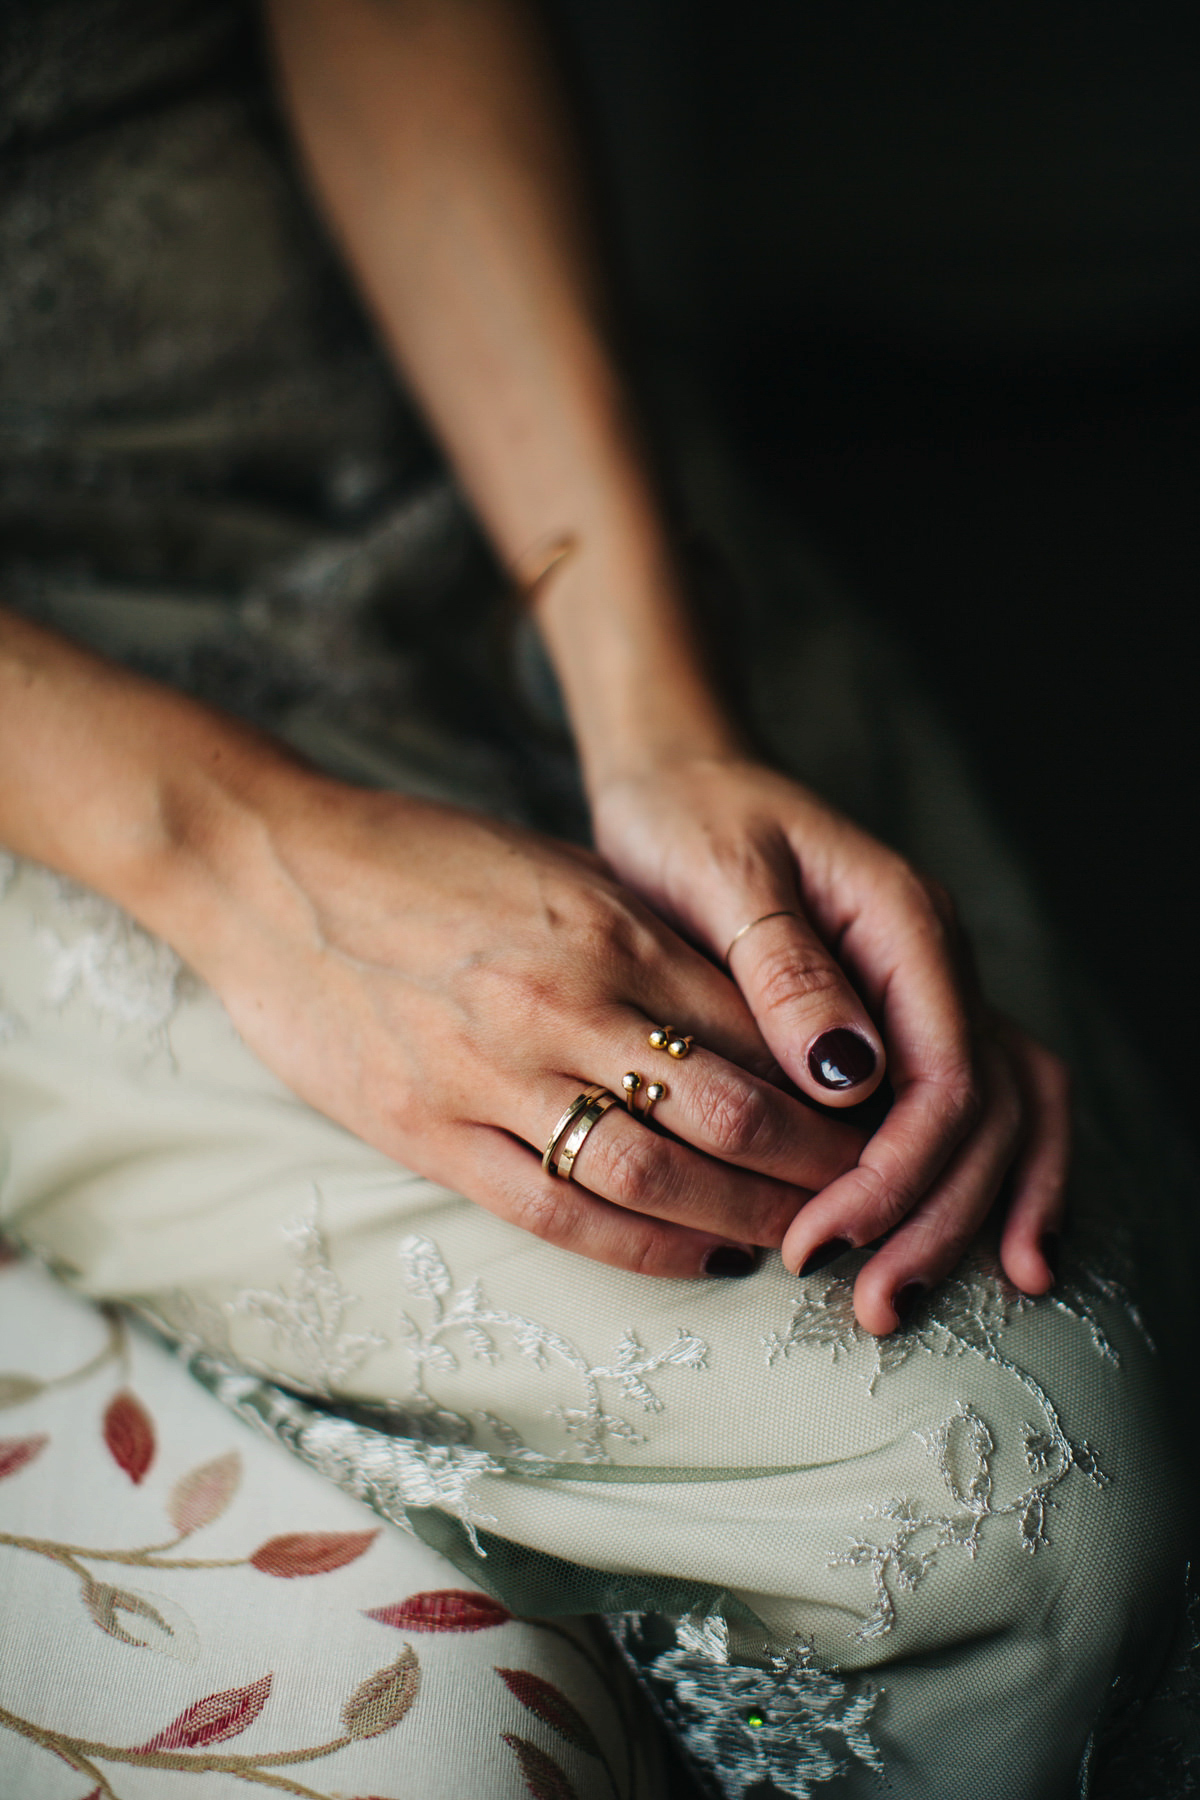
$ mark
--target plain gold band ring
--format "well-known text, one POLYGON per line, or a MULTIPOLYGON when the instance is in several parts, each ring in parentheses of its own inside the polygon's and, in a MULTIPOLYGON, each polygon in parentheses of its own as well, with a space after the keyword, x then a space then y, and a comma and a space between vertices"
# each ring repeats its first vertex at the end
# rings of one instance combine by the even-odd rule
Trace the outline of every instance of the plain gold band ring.
POLYGON ((561 1179, 569 1181, 572 1177, 573 1165, 589 1133, 608 1109, 617 1103, 616 1096, 604 1089, 584 1107, 571 1130, 553 1168, 553 1173, 561 1179))
POLYGON ((793 909, 779 909, 759 916, 741 927, 732 938, 726 951, 724 959, 727 967, 732 950, 738 942, 757 926, 769 920, 780 917, 801 918, 800 914, 793 909))
POLYGON ((601 1084, 591 1084, 580 1093, 564 1111, 556 1123, 547 1143, 542 1156, 542 1169, 550 1173, 555 1150, 565 1131, 590 1102, 606 1091, 601 1084))

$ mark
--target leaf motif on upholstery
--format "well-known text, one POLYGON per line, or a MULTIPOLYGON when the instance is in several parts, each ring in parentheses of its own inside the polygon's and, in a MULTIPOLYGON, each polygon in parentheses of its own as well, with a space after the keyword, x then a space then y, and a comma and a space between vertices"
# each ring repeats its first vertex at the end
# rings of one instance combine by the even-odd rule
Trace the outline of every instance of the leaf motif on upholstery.
POLYGON ((555 1686, 532 1672, 496 1666, 496 1672, 519 1703, 574 1747, 602 1761, 603 1753, 591 1729, 577 1710, 555 1686))
POLYGON ((50 1440, 48 1434, 42 1433, 19 1439, 0 1439, 0 1480, 15 1474, 34 1460, 50 1440))
POLYGON ((188 1614, 174 1601, 101 1582, 87 1580, 80 1594, 84 1604, 97 1626, 109 1636, 132 1647, 145 1648, 184 1663, 194 1662, 199 1650, 198 1636, 188 1614))
POLYGON ((364 1616, 397 1629, 424 1632, 473 1632, 497 1627, 509 1622, 513 1615, 487 1594, 467 1590, 449 1589, 427 1591, 413 1595, 392 1605, 366 1611, 364 1616))
POLYGON ((260 1714, 271 1691, 273 1675, 269 1673, 242 1687, 208 1695, 187 1708, 167 1727, 138 1748, 138 1754, 148 1754, 158 1751, 188 1750, 225 1741, 244 1732, 260 1714))
POLYGON ((579 1800, 576 1791, 557 1762, 529 1740, 515 1734, 503 1733, 502 1738, 514 1753, 518 1761, 528 1789, 534 1800, 579 1800))
POLYGON ((135 1485, 139 1485, 150 1468, 155 1453, 156 1441, 153 1422, 139 1399, 127 1388, 114 1396, 105 1413, 103 1423, 104 1440, 113 1458, 135 1485))
POLYGON ((20 1373, 0 1373, 0 1410, 20 1405, 36 1397, 44 1391, 46 1383, 38 1378, 20 1373))
POLYGON ((280 1535, 264 1542, 249 1559, 250 1564, 262 1572, 280 1578, 289 1579, 327 1573, 347 1565, 362 1556, 380 1534, 378 1528, 366 1531, 333 1533, 303 1532, 280 1535))
MULTIPOLYGON (((412 1409, 436 1410, 427 1382, 430 1373, 449 1372, 459 1365, 443 1339, 456 1332, 475 1361, 490 1365, 501 1358, 493 1333, 507 1332, 516 1351, 540 1370, 557 1361, 576 1373, 582 1389, 581 1406, 552 1408, 548 1416, 558 1420, 586 1464, 611 1461, 609 1440, 640 1443, 642 1436, 625 1420, 607 1410, 602 1399, 602 1384, 614 1384, 624 1396, 650 1413, 663 1411, 664 1403, 645 1378, 667 1368, 704 1369, 708 1346, 697 1335, 678 1328, 674 1340, 659 1352, 646 1349, 632 1330, 622 1334, 609 1364, 594 1364, 563 1334, 526 1317, 490 1305, 477 1279, 453 1293, 453 1282, 440 1251, 431 1239, 414 1233, 400 1243, 399 1254, 409 1292, 424 1302, 431 1316, 423 1327, 407 1312, 398 1321, 415 1363, 412 1409)), ((528 1447, 511 1428, 487 1412, 476 1417, 495 1431, 508 1452, 520 1460, 545 1463, 546 1457, 528 1447)))
POLYGON ((226 1509, 240 1483, 242 1468, 240 1453, 234 1449, 188 1472, 175 1483, 167 1502, 168 1517, 181 1537, 186 1537, 214 1522, 226 1509))
POLYGON ((420 1664, 415 1652, 408 1645, 395 1662, 371 1675, 357 1687, 343 1708, 342 1719, 347 1734, 355 1740, 373 1738, 391 1729, 403 1719, 417 1698, 420 1682, 420 1664))

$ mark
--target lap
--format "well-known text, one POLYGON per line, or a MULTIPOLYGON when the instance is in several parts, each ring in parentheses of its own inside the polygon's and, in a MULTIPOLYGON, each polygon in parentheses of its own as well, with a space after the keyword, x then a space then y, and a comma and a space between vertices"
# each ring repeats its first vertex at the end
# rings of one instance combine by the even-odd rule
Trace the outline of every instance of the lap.
POLYGON ((985 1246, 900 1337, 877 1345, 853 1324, 847 1265, 798 1283, 771 1257, 749 1282, 661 1283, 598 1267, 548 1247, 380 1156, 291 1097, 241 1046, 217 1002, 121 917, 34 870, 19 870, 0 913, 0 965, 8 1009, 5 1213, 20 1235, 93 1296, 131 1301, 176 1336, 302 1395, 386 1407, 390 1430, 443 1456, 469 1447, 437 1494, 462 1525, 570 1568, 608 1573, 613 1611, 644 1610, 639 1592, 682 1594, 683 1636, 662 1645, 629 1627, 630 1651, 672 1698, 679 1727, 702 1759, 717 1718, 743 1735, 751 1767, 783 1779, 767 1725, 747 1726, 746 1666, 767 1686, 756 1701, 792 1742, 805 1708, 849 1784, 870 1792, 876 1766, 916 1771, 923 1790, 1008 1794, 1023 1767, 1029 1794, 1066 1792, 1111 1683, 1150 1669, 1180 1574, 1184 1530, 1169 1427, 1139 1324, 1103 1271, 1079 1268, 1051 1301, 1024 1303, 1000 1281, 985 1246))

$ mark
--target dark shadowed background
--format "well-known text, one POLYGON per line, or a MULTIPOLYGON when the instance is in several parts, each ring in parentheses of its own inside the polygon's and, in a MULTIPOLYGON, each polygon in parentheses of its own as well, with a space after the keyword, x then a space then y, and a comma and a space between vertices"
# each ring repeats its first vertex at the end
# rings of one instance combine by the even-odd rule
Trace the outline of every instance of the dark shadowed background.
POLYGON ((1195 660, 1191 627, 1200 562, 1200 7, 1122 2, 833 6, 766 0, 738 9, 704 0, 559 0, 559 17, 593 126, 598 168, 640 335, 690 362, 742 455, 840 576, 911 644, 1062 921, 1116 1003, 1150 1073, 1193 1127, 1200 1081, 1193 833, 1197 783, 1195 660))

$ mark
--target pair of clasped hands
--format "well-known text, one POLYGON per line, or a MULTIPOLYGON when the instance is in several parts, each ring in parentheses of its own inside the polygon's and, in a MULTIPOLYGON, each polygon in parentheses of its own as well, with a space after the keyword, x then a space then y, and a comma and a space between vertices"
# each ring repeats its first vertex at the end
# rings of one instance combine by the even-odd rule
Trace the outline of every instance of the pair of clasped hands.
POLYGON ((939 888, 794 781, 750 760, 690 758, 614 780, 592 797, 597 854, 463 810, 349 788, 306 771, 266 805, 268 858, 222 954, 198 956, 249 1043, 304 1097, 395 1158, 553 1244, 612 1266, 665 1278, 748 1276, 765 1249, 780 1249, 789 1271, 809 1274, 853 1248, 872 1247, 854 1287, 857 1316, 866 1330, 886 1335, 955 1264, 1003 1192, 1002 1265, 1014 1285, 1034 1295, 1049 1288, 1067 1159, 1067 1080, 1060 1061, 977 999, 949 902, 939 888), (589 1083, 620 1093, 627 1070, 667 1086, 651 1125, 616 1104, 588 1132, 568 1181, 539 1166, 553 1123, 589 1083), (895 1098, 870 1135, 853 1114, 887 1075, 895 1098), (649 1033, 665 1024, 695 1040, 683 1061, 652 1048, 649 1033))

